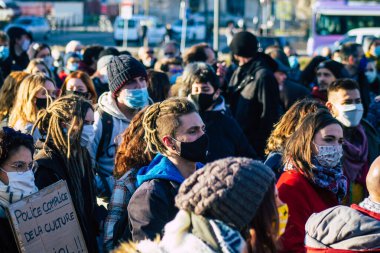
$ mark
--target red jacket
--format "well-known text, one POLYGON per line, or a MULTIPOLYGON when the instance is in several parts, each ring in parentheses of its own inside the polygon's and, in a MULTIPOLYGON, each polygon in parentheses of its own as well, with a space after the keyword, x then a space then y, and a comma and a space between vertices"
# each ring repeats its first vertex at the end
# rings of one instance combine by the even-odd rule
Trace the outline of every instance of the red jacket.
POLYGON ((290 252, 294 253, 299 252, 306 253, 304 244, 305 232, 305 225, 308 219, 313 213, 319 212, 339 204, 334 194, 327 190, 318 187, 311 183, 307 178, 297 171, 287 171, 282 174, 277 183, 277 186, 279 194, 279 198, 289 206, 289 217, 285 232, 280 238, 281 245, 283 250, 278 252, 290 252))

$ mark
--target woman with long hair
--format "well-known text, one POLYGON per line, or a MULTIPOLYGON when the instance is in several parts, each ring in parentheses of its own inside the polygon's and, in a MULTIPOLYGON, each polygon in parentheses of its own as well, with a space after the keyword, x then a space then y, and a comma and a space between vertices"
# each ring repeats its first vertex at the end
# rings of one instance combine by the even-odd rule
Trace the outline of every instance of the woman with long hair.
POLYGON ((11 110, 12 110, 15 100, 16 95, 21 83, 29 74, 25 72, 21 71, 13 71, 8 75, 0 89, 0 121, 3 121, 4 125, 7 125, 7 123, 9 116, 11 110))
POLYGON ((277 180, 279 178, 283 171, 282 159, 286 141, 287 141, 297 128, 302 124, 305 117, 311 113, 317 112, 320 109, 328 109, 318 101, 311 99, 304 99, 299 101, 298 101, 290 107, 288 111, 282 116, 280 120, 275 126, 267 142, 267 146, 265 152, 267 157, 264 163, 271 168, 275 172, 277 180))
POLYGON ((327 110, 320 110, 315 113, 310 114, 305 118, 303 122, 288 140, 285 147, 283 156, 284 166, 284 171, 277 184, 280 199, 288 205, 289 209, 289 220, 284 233, 281 237, 282 248, 282 252, 305 252, 304 242, 305 234, 305 225, 308 218, 314 213, 319 212, 339 204, 346 194, 347 190, 347 180, 343 173, 341 162, 343 151, 342 145, 343 141, 343 130, 338 120, 333 117, 327 110))
POLYGON ((17 93, 13 108, 10 114, 9 119, 9 126, 15 129, 26 133, 32 134, 36 141, 39 138, 40 134, 36 132, 34 133, 32 132, 32 128, 37 118, 37 115, 40 110, 44 109, 55 99, 56 95, 56 87, 52 79, 42 75, 31 75, 25 78, 21 83, 17 93))
POLYGON ((90 100, 91 100, 92 104, 96 104, 98 99, 96 91, 93 83, 90 77, 87 73, 80 71, 75 71, 67 76, 61 88, 61 96, 72 94, 78 95, 90 100))
POLYGON ((39 112, 36 122, 34 127, 39 129, 46 134, 45 140, 36 142, 36 148, 39 150, 35 157, 39 167, 38 171, 35 173, 36 185, 41 189, 50 185, 60 180, 66 180, 86 243, 89 252, 97 252, 96 238, 95 234, 97 230, 95 216, 96 195, 94 183, 94 174, 92 167, 90 156, 86 147, 94 140, 94 130, 92 125, 94 121, 94 112, 90 102, 78 96, 71 95, 59 98, 46 109, 39 112))
POLYGON ((128 127, 121 136, 121 141, 116 153, 115 162, 114 177, 116 180, 108 208, 108 215, 105 221, 104 230, 104 248, 108 251, 113 249, 121 239, 126 240, 128 235, 130 235, 128 226, 123 226, 128 218, 127 211, 128 204, 132 196, 136 189, 136 176, 139 169, 149 164, 155 155, 150 152, 145 152, 146 148, 146 142, 143 140, 145 132, 143 126, 143 119, 146 109, 142 109, 139 113, 135 115, 128 127))
POLYGON ((184 98, 171 98, 160 103, 156 103, 148 107, 145 112, 143 122, 144 132, 145 130, 144 138, 146 142, 148 152, 158 153, 149 165, 139 170, 137 174, 137 185, 139 186, 129 202, 128 209, 129 219, 131 223, 132 232, 132 239, 136 241, 146 238, 154 239, 157 234, 161 234, 166 223, 173 219, 178 210, 174 204, 174 199, 180 184, 193 173, 202 166, 198 161, 204 160, 206 156, 208 147, 208 138, 204 130, 205 127, 193 103, 184 98))
POLYGON ((39 59, 34 59, 30 61, 25 71, 26 72, 30 74, 39 74, 39 73, 46 76, 50 78, 53 78, 52 73, 49 68, 45 63, 43 59, 37 58, 39 59))

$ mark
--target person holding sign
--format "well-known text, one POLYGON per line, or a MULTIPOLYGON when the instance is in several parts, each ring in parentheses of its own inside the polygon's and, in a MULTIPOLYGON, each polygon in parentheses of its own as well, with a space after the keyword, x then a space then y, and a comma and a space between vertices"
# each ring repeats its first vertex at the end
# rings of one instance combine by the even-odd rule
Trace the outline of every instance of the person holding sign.
POLYGON ((36 185, 41 189, 50 185, 60 180, 66 180, 73 202, 87 247, 88 252, 98 252, 96 241, 96 234, 98 227, 95 218, 96 192, 95 194, 94 176, 91 165, 90 157, 86 147, 94 140, 94 130, 92 125, 94 121, 94 113, 91 102, 79 96, 73 95, 69 95, 60 98, 55 101, 45 110, 41 111, 36 121, 35 127, 46 133, 46 138, 44 142, 40 141, 36 143, 36 148, 40 149, 35 157, 38 164, 39 168, 35 175, 36 179, 36 185))
POLYGON ((33 142, 33 136, 19 132, 7 127, 3 127, 0 131, 0 252, 18 252, 16 242, 13 236, 12 230, 5 211, 9 205, 29 195, 38 191, 34 181, 34 172, 37 167, 36 163, 33 160, 34 147, 33 142))

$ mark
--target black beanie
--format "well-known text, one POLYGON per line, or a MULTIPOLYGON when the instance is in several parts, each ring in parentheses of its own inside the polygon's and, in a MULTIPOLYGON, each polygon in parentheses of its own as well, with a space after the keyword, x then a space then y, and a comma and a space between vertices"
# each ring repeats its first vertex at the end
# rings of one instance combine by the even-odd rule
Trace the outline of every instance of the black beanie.
POLYGON ((144 65, 137 60, 131 56, 127 55, 121 55, 119 56, 113 56, 107 66, 107 73, 109 81, 109 88, 112 93, 112 96, 115 97, 115 95, 128 81, 133 79, 137 77, 147 77, 147 73, 144 65))
POLYGON ((251 33, 246 31, 242 31, 242 32, 237 33, 233 38, 230 45, 230 48, 233 54, 244 57, 254 57, 258 50, 258 42, 256 36, 251 33))
POLYGON ((318 65, 317 70, 324 68, 325 68, 332 72, 332 73, 336 79, 342 78, 346 76, 343 73, 344 65, 340 63, 333 60, 327 60, 322 62, 318 65))

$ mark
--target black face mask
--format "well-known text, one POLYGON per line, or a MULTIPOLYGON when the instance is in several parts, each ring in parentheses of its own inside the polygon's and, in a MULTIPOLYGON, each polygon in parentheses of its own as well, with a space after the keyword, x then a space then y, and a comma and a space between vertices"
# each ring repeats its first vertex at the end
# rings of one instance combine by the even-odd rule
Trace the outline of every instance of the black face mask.
POLYGON ((45 109, 46 109, 47 105, 47 98, 36 98, 36 106, 38 110, 45 109))
POLYGON ((208 154, 208 149, 209 139, 207 134, 204 134, 196 140, 192 142, 183 142, 177 141, 181 143, 180 148, 181 149, 180 156, 181 157, 189 161, 196 162, 202 162, 206 160, 207 152, 208 154))
POLYGON ((66 90, 65 93, 67 95, 71 95, 71 94, 83 97, 84 98, 89 99, 89 93, 82 92, 76 91, 72 91, 66 90))
POLYGON ((199 111, 202 112, 206 111, 214 102, 213 96, 215 95, 213 94, 209 94, 199 93, 201 94, 191 95, 190 96, 191 98, 198 107, 199 111))

